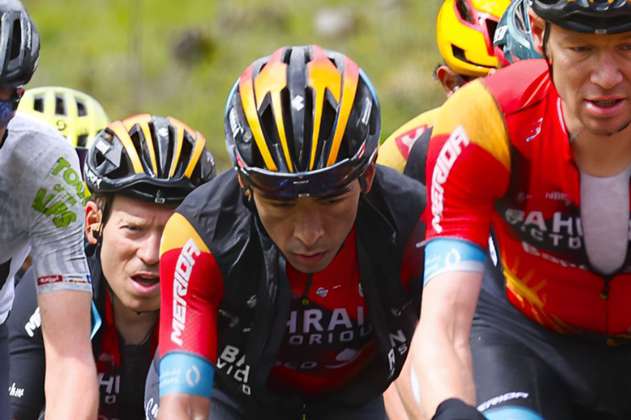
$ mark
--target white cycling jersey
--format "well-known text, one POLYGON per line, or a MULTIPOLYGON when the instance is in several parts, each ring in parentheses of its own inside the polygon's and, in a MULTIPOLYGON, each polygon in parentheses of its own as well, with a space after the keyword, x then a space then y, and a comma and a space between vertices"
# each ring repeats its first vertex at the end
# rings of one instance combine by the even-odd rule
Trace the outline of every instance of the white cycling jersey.
POLYGON ((57 290, 79 290, 91 293, 90 277, 83 247, 83 200, 85 196, 85 187, 81 178, 77 154, 53 127, 18 112, 8 125, 6 137, 0 148, 0 324, 5 321, 13 301, 14 276, 30 251, 32 258, 38 292, 57 290))

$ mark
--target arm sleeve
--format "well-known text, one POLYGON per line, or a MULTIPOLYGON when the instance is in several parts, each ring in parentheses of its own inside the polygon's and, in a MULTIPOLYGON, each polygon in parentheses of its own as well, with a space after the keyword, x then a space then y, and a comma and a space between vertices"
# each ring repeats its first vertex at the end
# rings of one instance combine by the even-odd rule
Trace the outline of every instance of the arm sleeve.
POLYGON ((13 310, 8 320, 9 336, 9 394, 11 415, 10 419, 23 420, 37 419, 44 406, 44 383, 45 361, 44 347, 41 332, 41 321, 37 304, 34 273, 32 269, 29 269, 16 289, 16 297, 13 310))
POLYGON ((480 81, 474 81, 462 88, 445 103, 437 116, 429 146, 426 172, 428 204, 426 209, 427 239, 442 238, 460 239, 471 242, 484 250, 487 248, 490 226, 495 200, 502 196, 508 187, 510 164, 510 148, 503 117, 493 98, 480 81))
POLYGON ((64 143, 52 149, 50 153, 44 153, 39 160, 34 178, 39 182, 31 186, 33 200, 31 206, 30 239, 35 281, 36 281, 38 293, 57 290, 78 290, 91 293, 90 275, 84 251, 83 236, 84 219, 83 214, 83 201, 85 197, 85 186, 80 175, 78 159, 75 152, 70 146, 64 143))
POLYGON ((214 257, 196 230, 184 216, 176 212, 168 221, 162 237, 160 266, 161 296, 159 352, 161 358, 171 352, 185 352, 202 358, 215 365, 217 358, 217 324, 218 310, 223 294, 223 279, 221 271, 214 257))

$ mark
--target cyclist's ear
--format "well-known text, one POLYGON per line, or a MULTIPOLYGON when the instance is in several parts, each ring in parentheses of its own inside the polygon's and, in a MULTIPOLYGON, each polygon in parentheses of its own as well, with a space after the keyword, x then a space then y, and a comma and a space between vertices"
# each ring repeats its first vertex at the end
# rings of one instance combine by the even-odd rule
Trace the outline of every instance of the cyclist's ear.
POLYGON ((532 36, 533 45, 535 49, 539 54, 544 55, 545 47, 544 49, 545 35, 545 21, 538 16, 531 10, 529 10, 529 17, 532 36))
POLYGON ((360 185, 362 193, 366 193, 370 191, 376 172, 376 163, 373 161, 366 170, 359 178, 360 185))
POLYGON ((434 72, 435 78, 439 81, 445 92, 448 97, 457 90, 467 82, 467 80, 455 72, 446 65, 442 64, 437 67, 434 72))
POLYGON ((102 212, 97 203, 91 200, 86 203, 85 209, 85 229, 84 233, 87 240, 90 245, 96 245, 99 239, 101 234, 102 224, 102 212))

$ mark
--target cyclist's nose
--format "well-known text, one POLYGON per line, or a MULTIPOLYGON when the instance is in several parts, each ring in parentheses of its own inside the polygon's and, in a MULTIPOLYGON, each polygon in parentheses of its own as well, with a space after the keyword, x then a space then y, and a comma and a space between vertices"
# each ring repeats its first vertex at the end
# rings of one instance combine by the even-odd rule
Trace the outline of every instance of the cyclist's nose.
POLYGON ((159 252, 161 234, 158 232, 151 232, 140 245, 136 255, 148 266, 153 266, 158 264, 160 255, 159 252))
POLYGON ((590 78, 591 82, 606 90, 610 90, 616 87, 623 79, 623 75, 621 71, 620 65, 615 58, 613 52, 607 51, 603 51, 599 56, 595 66, 592 71, 590 78))
POLYGON ((316 211, 311 211, 305 208, 297 209, 294 219, 294 229, 293 236, 302 243, 305 247, 309 249, 315 246, 324 234, 324 228, 320 214, 316 211))

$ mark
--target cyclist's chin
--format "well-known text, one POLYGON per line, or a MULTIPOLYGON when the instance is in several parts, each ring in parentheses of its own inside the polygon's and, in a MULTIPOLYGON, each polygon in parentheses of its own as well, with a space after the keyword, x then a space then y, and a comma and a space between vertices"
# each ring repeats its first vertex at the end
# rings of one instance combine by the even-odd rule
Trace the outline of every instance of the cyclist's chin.
POLYGON ((588 118, 584 119, 584 127, 594 135, 599 136, 608 137, 619 133, 631 126, 631 115, 626 115, 620 118, 602 119, 596 119, 588 118))

